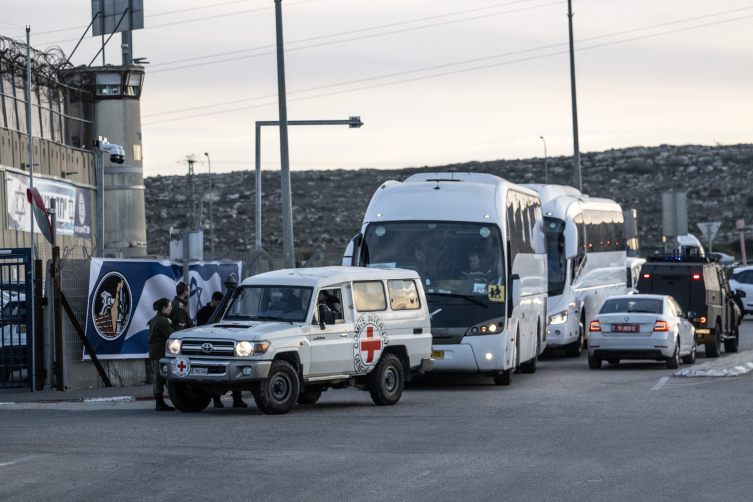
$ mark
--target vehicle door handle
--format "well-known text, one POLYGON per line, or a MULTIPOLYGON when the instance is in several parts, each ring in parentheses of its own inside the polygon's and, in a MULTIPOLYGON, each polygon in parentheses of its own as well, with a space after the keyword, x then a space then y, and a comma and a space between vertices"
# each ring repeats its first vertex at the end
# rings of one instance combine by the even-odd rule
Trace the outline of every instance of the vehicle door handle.
POLYGON ((323 340, 326 338, 323 336, 318 336, 313 339, 315 340, 323 340))
POLYGON ((348 336, 347 333, 343 333, 339 335, 341 336, 339 337, 346 337, 348 336))

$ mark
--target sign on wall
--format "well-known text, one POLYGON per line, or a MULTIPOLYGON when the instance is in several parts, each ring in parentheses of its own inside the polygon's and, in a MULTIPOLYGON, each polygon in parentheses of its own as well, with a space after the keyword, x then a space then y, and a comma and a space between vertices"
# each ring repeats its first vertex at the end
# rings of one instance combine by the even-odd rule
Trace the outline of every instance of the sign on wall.
MULTIPOLYGON (((156 314, 152 304, 160 298, 174 299, 177 285, 183 279, 183 264, 166 260, 129 260, 93 258, 90 264, 89 295, 85 333, 99 359, 109 359, 148 358, 148 323, 156 314)), ((215 291, 227 292, 222 283, 229 274, 233 273, 240 277, 242 262, 198 262, 189 264, 190 297, 189 302, 190 314, 194 321, 199 308, 207 304, 215 291)), ((84 350, 84 359, 90 358, 84 350)))
MULTIPOLYGON (((92 223, 91 190, 67 183, 41 178, 35 178, 35 187, 43 198, 44 204, 48 209, 51 205, 50 200, 55 198, 57 206, 57 235, 64 235, 88 238, 92 238, 92 223)), ((8 229, 30 232, 32 211, 27 199, 27 190, 29 186, 29 176, 6 171, 6 194, 8 221, 8 229)), ((35 224, 35 232, 41 232, 35 224)))

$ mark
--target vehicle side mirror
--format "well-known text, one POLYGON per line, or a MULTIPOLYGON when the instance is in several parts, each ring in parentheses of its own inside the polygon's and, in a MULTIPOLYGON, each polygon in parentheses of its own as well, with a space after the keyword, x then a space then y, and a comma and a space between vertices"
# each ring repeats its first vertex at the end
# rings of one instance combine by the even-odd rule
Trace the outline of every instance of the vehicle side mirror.
POLYGON ((565 240, 565 259, 571 259, 576 257, 578 253, 578 233, 576 224, 571 220, 569 220, 566 222, 564 234, 565 240))
POLYGON ((739 298, 744 298, 746 297, 746 293, 744 291, 740 290, 736 290, 736 293, 739 298))
POLYGON ((513 273, 510 277, 511 301, 513 308, 517 307, 521 301, 521 283, 519 275, 513 273))
POLYGON ((695 318, 696 314, 694 311, 689 311, 688 310, 686 318, 691 319, 695 318))
POLYGON ((348 245, 344 254, 342 262, 342 266, 358 266, 358 265, 363 237, 363 234, 359 233, 354 237, 348 245))

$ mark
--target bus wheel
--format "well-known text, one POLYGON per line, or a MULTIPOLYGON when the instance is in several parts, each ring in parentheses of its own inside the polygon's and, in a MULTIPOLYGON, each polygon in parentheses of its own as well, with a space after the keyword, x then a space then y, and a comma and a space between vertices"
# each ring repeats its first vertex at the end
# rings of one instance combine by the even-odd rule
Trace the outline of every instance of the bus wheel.
POLYGON ((539 339, 540 335, 537 335, 537 338, 535 339, 534 354, 533 358, 525 362, 520 364, 520 371, 523 373, 535 373, 537 369, 537 365, 539 346, 539 339))
POLYGON ((583 324, 579 322, 579 336, 577 340, 566 345, 565 348, 565 353, 567 357, 576 358, 581 356, 581 350, 584 345, 584 333, 583 324))
POLYGON ((512 382, 514 369, 510 368, 501 372, 494 376, 494 384, 499 385, 509 386, 512 382))

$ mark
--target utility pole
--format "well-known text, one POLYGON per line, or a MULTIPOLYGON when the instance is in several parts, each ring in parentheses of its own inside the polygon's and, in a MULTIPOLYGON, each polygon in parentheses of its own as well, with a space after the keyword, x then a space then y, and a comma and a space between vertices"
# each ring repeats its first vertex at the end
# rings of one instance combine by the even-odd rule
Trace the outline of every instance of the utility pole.
POLYGON ((105 0, 99 0, 99 9, 101 13, 100 20, 102 47, 102 66, 106 66, 105 59, 105 11, 104 4, 105 0))
MULTIPOLYGON (((34 158, 32 130, 32 122, 31 118, 32 114, 31 105, 32 101, 31 97, 32 87, 31 67, 30 62, 30 26, 26 25, 27 59, 26 63, 27 69, 26 115, 26 119, 28 136, 29 162, 29 188, 33 188, 33 176, 34 158)), ((31 263, 27 266, 31 266, 31 283, 33 289, 34 281, 34 266, 36 257, 34 241, 34 220, 34 216, 30 214, 30 233, 31 263)), ((34 347, 34 332, 35 334, 34 315, 35 309, 34 298, 34 294, 31 295, 30 308, 26 311, 31 312, 31 322, 30 326, 32 335, 31 338, 32 353, 37 350, 41 350, 41 347, 34 347)), ((35 364, 31 377, 32 383, 32 389, 36 389, 36 373, 37 369, 35 364)))
POLYGON ((573 161, 574 173, 574 187, 582 192, 581 167, 580 162, 579 139, 577 112, 576 89, 574 50, 573 25, 572 0, 568 0, 569 35, 570 55, 571 88, 572 100, 573 129, 574 151, 573 161))
POLYGON ((133 52, 132 48, 133 10, 133 0, 128 0, 128 30, 123 31, 121 35, 122 63, 124 66, 132 64, 133 52))
POLYGON ((547 148, 545 138, 542 136, 540 136, 544 144, 545 155, 544 159, 545 177, 545 184, 549 185, 548 170, 548 165, 547 161, 548 159, 547 152, 547 148))
POLYGON ((188 165, 188 182, 190 189, 190 196, 191 212, 189 218, 189 222, 195 220, 196 216, 196 209, 194 175, 194 164, 196 161, 195 157, 192 153, 191 155, 187 155, 185 160, 188 165))
POLYGON ((278 90, 279 118, 279 128, 281 159, 281 188, 282 210, 284 268, 295 268, 292 210, 292 202, 289 161, 288 140, 288 131, 284 63, 283 36, 282 16, 281 5, 282 0, 275 0, 277 58, 278 90))
MULTIPOLYGON (((214 236, 213 213, 213 191, 212 184, 211 165, 211 161, 208 153, 205 153, 206 158, 207 156, 209 175, 209 190, 210 194, 209 203, 210 230, 210 250, 212 255, 211 259, 214 260, 215 259, 214 252, 214 236)), ((197 231, 201 230, 199 228, 197 231)))

